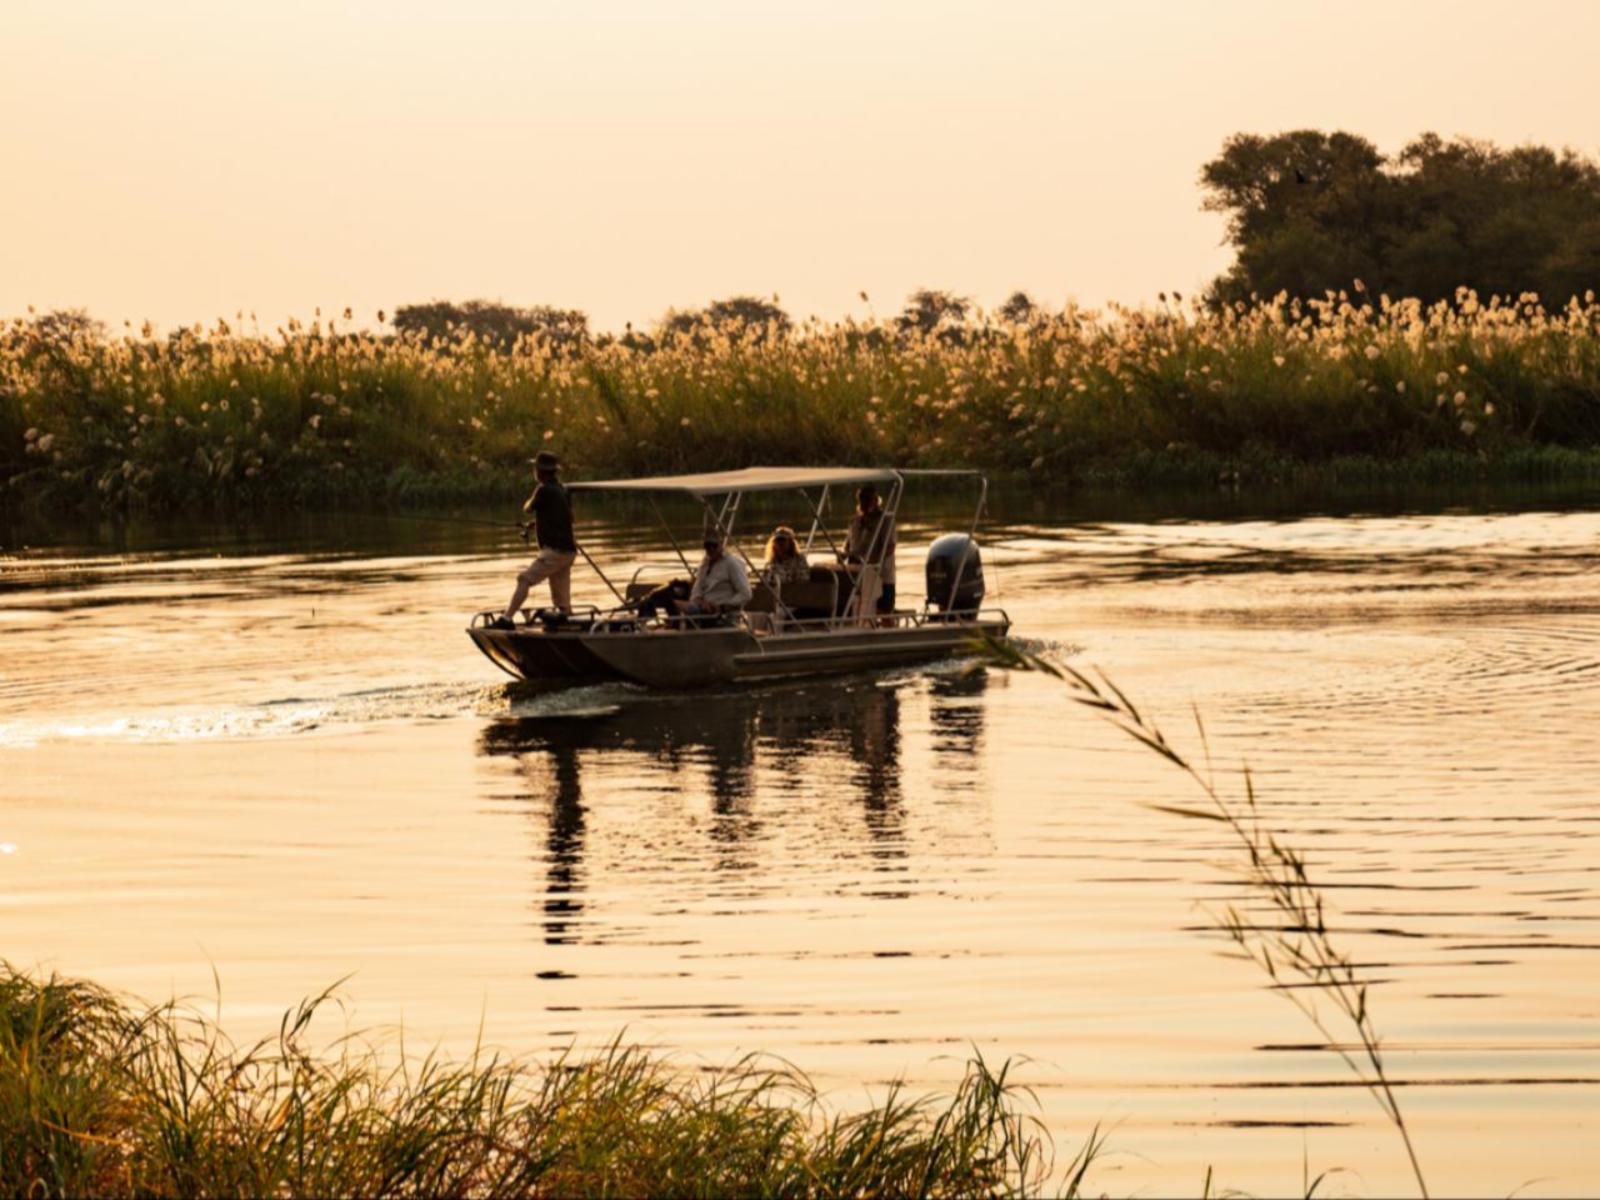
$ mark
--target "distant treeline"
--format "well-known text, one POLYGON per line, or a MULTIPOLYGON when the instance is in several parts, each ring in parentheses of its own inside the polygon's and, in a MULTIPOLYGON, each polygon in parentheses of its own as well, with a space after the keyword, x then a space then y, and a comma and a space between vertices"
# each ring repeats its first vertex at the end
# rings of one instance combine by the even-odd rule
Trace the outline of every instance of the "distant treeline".
MULTIPOLYGON (((1267 136, 1237 133, 1199 173, 1205 209, 1225 214, 1236 261, 1206 292, 1209 303, 1229 304, 1279 295, 1309 300, 1365 283, 1367 295, 1453 301, 1459 290, 1509 298, 1531 293, 1556 306, 1600 287, 1600 165, 1572 151, 1529 145, 1504 150, 1486 141, 1423 134, 1389 157, 1357 134, 1303 130, 1267 136)), ((545 306, 521 308, 475 299, 459 304, 442 301, 401 306, 393 316, 395 330, 441 338, 461 330, 506 343, 533 333, 567 346, 592 337, 583 312, 545 306)), ((685 334, 708 326, 758 328, 777 337, 791 333, 795 323, 776 301, 737 295, 696 310, 669 310, 653 334, 628 328, 618 339, 641 350, 656 346, 661 333, 685 334)), ((893 323, 897 329, 954 333, 974 310, 969 299, 926 288, 913 294, 893 323)), ((1027 321, 1040 312, 1039 302, 1019 290, 994 315, 1004 322, 1027 321)))
POLYGON ((1213 299, 1228 303, 1285 293, 1293 297, 1315 297, 1364 281, 1370 293, 1432 301, 1452 299, 1461 287, 1483 296, 1534 293, 1555 306, 1600 286, 1600 165, 1575 153, 1530 145, 1503 150, 1488 142, 1424 134, 1388 158, 1366 139, 1350 133, 1304 130, 1269 136, 1238 133, 1200 173, 1206 209, 1226 214, 1237 261, 1212 287, 1213 299))
MULTIPOLYGON (((428 340, 454 340, 467 333, 479 342, 510 346, 520 338, 539 340, 556 349, 569 350, 590 342, 601 348, 617 343, 635 350, 650 351, 667 342, 687 340, 703 343, 711 332, 735 332, 759 340, 787 337, 794 329, 794 321, 776 301, 741 294, 714 302, 701 309, 669 310, 651 333, 636 331, 630 323, 621 335, 591 334, 586 313, 547 306, 515 307, 498 301, 472 300, 461 303, 445 301, 401 305, 391 317, 395 332, 428 340)), ((940 332, 948 339, 957 337, 974 308, 970 300, 941 290, 923 289, 913 293, 891 327, 902 334, 940 332)), ((1043 311, 1032 298, 1019 290, 1008 299, 997 315, 1004 321, 1025 321, 1043 311)), ((86 313, 55 313, 39 319, 80 325, 87 321, 86 313)))

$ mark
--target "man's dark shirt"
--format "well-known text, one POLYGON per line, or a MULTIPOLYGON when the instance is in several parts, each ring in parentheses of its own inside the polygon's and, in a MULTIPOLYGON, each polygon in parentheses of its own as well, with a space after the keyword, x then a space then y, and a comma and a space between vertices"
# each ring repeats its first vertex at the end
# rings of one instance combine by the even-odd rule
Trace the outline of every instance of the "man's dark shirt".
POLYGON ((535 518, 537 542, 540 547, 568 553, 576 553, 571 506, 566 489, 556 479, 539 483, 524 509, 535 518))

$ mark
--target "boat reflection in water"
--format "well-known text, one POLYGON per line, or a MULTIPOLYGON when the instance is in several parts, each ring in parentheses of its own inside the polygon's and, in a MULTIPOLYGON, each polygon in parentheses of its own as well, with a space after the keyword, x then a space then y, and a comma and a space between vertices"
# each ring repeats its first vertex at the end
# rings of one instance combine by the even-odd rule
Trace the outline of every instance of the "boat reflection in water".
MULTIPOLYGON (((909 855, 901 709, 915 705, 917 727, 930 757, 935 789, 970 788, 983 730, 982 694, 991 679, 982 669, 896 679, 851 678, 811 684, 676 695, 632 695, 600 711, 503 717, 488 723, 480 737, 481 754, 515 757, 530 800, 544 813, 547 872, 542 920, 547 944, 578 942, 576 925, 584 913, 585 858, 618 860, 611 852, 588 854, 590 808, 615 790, 616 759, 626 758, 630 783, 656 793, 682 795, 694 778, 704 779, 709 803, 703 841, 685 842, 686 830, 663 830, 653 839, 699 861, 694 865, 723 875, 753 870, 749 844, 762 838, 766 821, 831 819, 857 812, 873 871, 903 871, 909 855)), ((903 897, 903 891, 874 889, 879 898, 903 897)))

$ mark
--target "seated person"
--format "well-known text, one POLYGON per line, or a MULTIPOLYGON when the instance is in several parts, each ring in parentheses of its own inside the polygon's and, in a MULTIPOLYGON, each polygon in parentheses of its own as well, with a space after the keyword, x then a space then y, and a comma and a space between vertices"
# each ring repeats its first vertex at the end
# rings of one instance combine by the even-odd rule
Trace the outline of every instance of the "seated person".
POLYGON ((638 610, 641 619, 649 619, 661 610, 697 621, 740 610, 751 601, 753 592, 745 566, 736 558, 725 552, 720 538, 709 534, 704 542, 705 554, 690 588, 684 581, 674 581, 650 593, 640 604, 638 610), (681 594, 688 587, 687 599, 681 594))
POLYGON ((805 582, 809 580, 810 570, 806 556, 799 549, 794 531, 789 526, 778 526, 768 541, 760 577, 770 587, 777 589, 787 583, 805 582))

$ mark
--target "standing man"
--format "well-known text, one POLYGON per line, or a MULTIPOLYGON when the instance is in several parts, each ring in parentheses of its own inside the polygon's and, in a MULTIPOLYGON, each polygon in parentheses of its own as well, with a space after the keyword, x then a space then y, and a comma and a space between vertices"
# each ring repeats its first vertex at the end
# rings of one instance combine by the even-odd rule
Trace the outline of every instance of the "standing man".
POLYGON ((571 569, 577 553, 569 494, 556 477, 560 468, 558 456, 542 450, 533 461, 538 482, 532 494, 523 506, 523 513, 531 517, 539 551, 534 561, 517 576, 517 586, 504 613, 491 627, 499 629, 515 629, 513 618, 534 586, 545 580, 549 581, 553 604, 562 614, 571 612, 571 569))
POLYGON ((878 614, 892 614, 895 608, 896 594, 895 562, 896 536, 893 520, 885 513, 875 485, 868 482, 859 488, 857 494, 857 511, 850 524, 846 548, 846 561, 877 569, 877 587, 874 594, 862 595, 860 603, 860 616, 867 617, 867 605, 874 602, 878 614))

